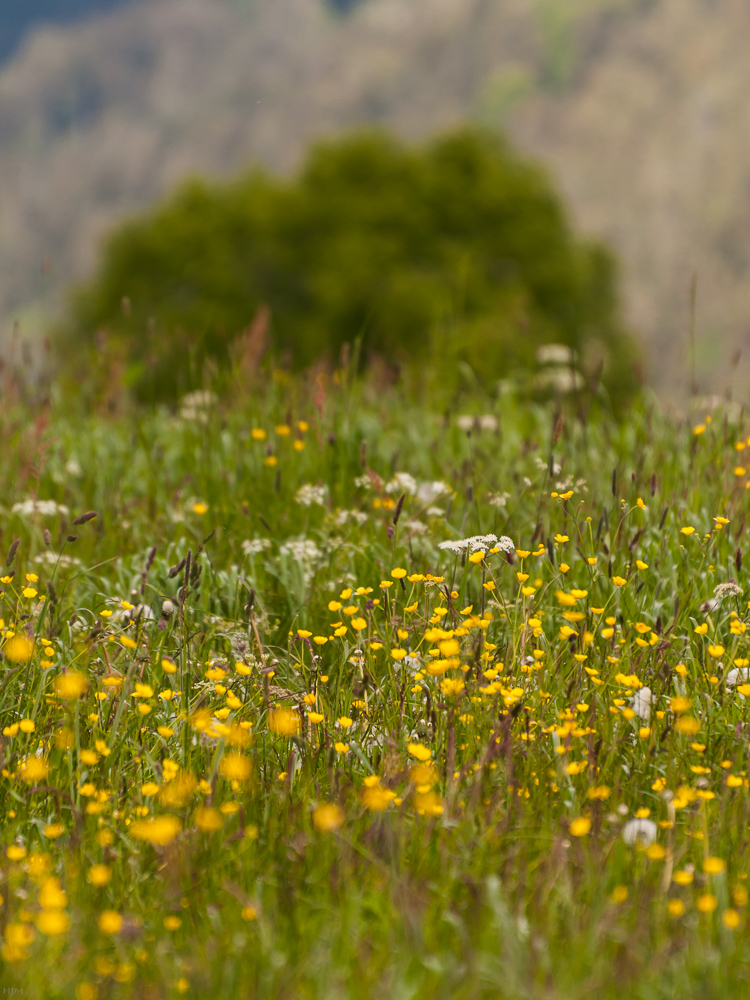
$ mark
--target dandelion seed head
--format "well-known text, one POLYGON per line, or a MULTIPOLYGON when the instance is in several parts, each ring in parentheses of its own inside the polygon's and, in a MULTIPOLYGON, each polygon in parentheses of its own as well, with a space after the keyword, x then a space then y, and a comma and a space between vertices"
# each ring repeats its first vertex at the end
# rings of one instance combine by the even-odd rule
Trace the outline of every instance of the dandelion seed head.
POLYGON ((656 839, 658 830, 656 823, 647 818, 633 818, 627 822, 623 828, 622 835, 623 839, 628 846, 633 846, 637 844, 647 847, 654 843, 656 839))

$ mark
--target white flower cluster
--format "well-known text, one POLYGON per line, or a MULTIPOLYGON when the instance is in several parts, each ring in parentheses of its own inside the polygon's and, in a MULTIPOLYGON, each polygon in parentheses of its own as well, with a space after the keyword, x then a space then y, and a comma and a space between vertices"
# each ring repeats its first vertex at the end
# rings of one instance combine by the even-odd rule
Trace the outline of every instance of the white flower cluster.
POLYGON ((439 497, 451 493, 451 488, 445 483, 441 481, 434 481, 420 483, 417 490, 417 498, 423 503, 431 504, 439 497))
POLYGON ((742 588, 734 581, 729 581, 715 586, 714 595, 719 601, 725 597, 730 597, 741 596, 743 592, 742 588))
POLYGON ((733 687, 747 683, 750 678, 750 669, 746 668, 732 668, 727 674, 725 680, 726 687, 733 687))
POLYGON ((71 457, 62 467, 53 462, 50 469, 53 480, 57 483, 63 485, 67 484, 71 478, 78 478, 82 476, 83 471, 79 461, 76 457, 71 457))
MULTIPOLYGON (((140 621, 144 622, 151 621, 155 621, 155 616, 153 610, 150 606, 143 604, 137 604, 134 608, 126 610, 115 610, 113 619, 124 621, 140 621)), ((116 609, 114 602, 106 602, 113 603, 116 609)))
POLYGON ((207 390, 198 390, 184 396, 180 403, 180 418, 187 421, 197 421, 205 424, 208 420, 208 412, 218 401, 215 394, 207 390))
POLYGON ((241 546, 243 551, 246 556, 250 556, 259 554, 270 549, 272 544, 270 540, 265 538, 254 538, 252 539, 244 540, 241 546))
POLYGON ((484 551, 497 547, 503 552, 515 551, 515 544, 508 536, 497 536, 492 534, 472 536, 464 539, 444 541, 438 544, 440 549, 450 551, 457 554, 468 550, 469 552, 484 551))
POLYGON ((581 390, 585 385, 585 379, 579 371, 566 368, 551 368, 536 375, 533 381, 534 388, 540 390, 550 390, 563 394, 581 390))
POLYGON ((551 343, 539 346, 536 352, 538 364, 567 365, 574 364, 576 359, 574 351, 569 346, 560 344, 551 343))
POLYGON ((322 553, 314 542, 304 538, 299 539, 291 539, 283 543, 280 547, 280 554, 284 557, 289 557, 303 564, 312 564, 320 558, 322 553))
POLYGON ((338 527, 342 527, 349 522, 353 522, 358 525, 362 525, 367 522, 368 518, 366 513, 354 510, 337 510, 333 518, 334 522, 338 527))
POLYGON ((496 433, 499 428, 499 422, 496 416, 492 414, 486 414, 481 416, 463 415, 457 417, 456 422, 459 428, 468 433, 476 428, 496 433))
MULTIPOLYGON (((452 494, 451 486, 442 481, 428 481, 418 482, 414 476, 404 471, 400 471, 395 473, 391 480, 385 486, 385 493, 397 496, 403 494, 414 496, 423 504, 432 504, 437 498, 452 494)), ((373 482, 371 477, 366 474, 355 478, 354 482, 356 487, 369 490, 373 488, 373 482)), ((441 516, 443 511, 438 511, 441 516)))
POLYGON ((565 492, 570 489, 574 489, 578 491, 584 492, 588 491, 587 481, 583 478, 576 479, 575 477, 571 475, 555 483, 555 489, 560 492, 565 492))
POLYGON ((60 555, 50 550, 47 550, 35 556, 33 562, 40 564, 48 565, 53 567, 57 565, 61 568, 66 568, 71 566, 80 564, 80 560, 74 557, 68 556, 64 554, 60 555))
POLYGON ((397 472, 391 480, 386 484, 385 489, 388 494, 406 494, 412 496, 416 495, 418 487, 416 479, 411 474, 404 472, 397 472))
POLYGON ((544 390, 551 390, 563 393, 578 390, 584 387, 585 380, 580 372, 574 368, 577 362, 575 353, 568 345, 554 344, 546 344, 537 349, 537 360, 543 369, 534 377, 534 388, 544 390))
POLYGON ((17 514, 23 517, 28 517, 38 514, 44 516, 54 516, 56 513, 67 517, 69 510, 67 506, 59 504, 52 500, 40 500, 28 499, 13 505, 12 509, 12 513, 17 514))
POLYGON ((506 492, 496 494, 492 493, 488 495, 487 500, 489 504, 498 508, 505 508, 510 497, 510 493, 506 492))
MULTIPOLYGON (((537 467, 541 470, 547 470, 550 464, 539 456, 535 456, 534 460, 537 467)), ((553 461, 552 468, 552 474, 556 476, 560 474, 562 468, 560 464, 553 461)))
POLYGON ((314 505, 324 506, 327 489, 325 486, 316 486, 309 484, 305 484, 300 486, 295 495, 295 501, 301 505, 306 507, 310 507, 314 505))

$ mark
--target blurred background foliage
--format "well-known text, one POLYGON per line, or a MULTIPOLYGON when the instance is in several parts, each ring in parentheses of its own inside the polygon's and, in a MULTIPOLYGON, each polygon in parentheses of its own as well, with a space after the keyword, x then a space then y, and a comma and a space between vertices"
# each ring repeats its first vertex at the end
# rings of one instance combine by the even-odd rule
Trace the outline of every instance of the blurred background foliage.
POLYGON ((62 24, 83 19, 88 15, 105 13, 130 0, 9 0, 0 6, 0 61, 11 55, 22 42, 27 33, 39 25, 62 24))
POLYGON ((97 372, 107 382, 116 371, 140 400, 171 399, 202 384, 207 366, 221 370, 240 354, 252 369, 269 346, 276 362, 295 369, 337 362, 345 345, 356 346, 361 367, 373 364, 393 377, 402 371, 421 389, 428 373, 449 390, 465 377, 483 384, 534 370, 539 347, 552 343, 565 346, 578 371, 571 387, 602 379, 617 405, 634 390, 634 347, 619 320, 614 259, 603 246, 574 236, 560 200, 540 168, 516 155, 505 141, 482 131, 465 129, 445 135, 419 148, 406 147, 382 132, 368 131, 316 145, 296 178, 281 181, 256 170, 227 185, 192 180, 160 205, 117 229, 106 244, 98 271, 75 295, 58 340, 70 374, 97 372))
POLYGON ((11 31, 18 44, 0 56, 0 362, 21 339, 35 352, 59 317, 70 286, 95 274, 103 241, 113 227, 158 204, 191 176, 224 182, 255 165, 285 179, 300 171, 311 143, 366 127, 386 128, 410 144, 465 123, 503 130, 516 148, 545 166, 575 223, 575 231, 607 243, 620 262, 623 315, 648 360, 648 374, 661 397, 680 407, 692 391, 745 399, 750 381, 750 286, 746 280, 750 255, 750 67, 745 50, 750 31, 750 5, 729 0, 396 0, 74 0, 27 0, 0 5, 0 32, 11 31))

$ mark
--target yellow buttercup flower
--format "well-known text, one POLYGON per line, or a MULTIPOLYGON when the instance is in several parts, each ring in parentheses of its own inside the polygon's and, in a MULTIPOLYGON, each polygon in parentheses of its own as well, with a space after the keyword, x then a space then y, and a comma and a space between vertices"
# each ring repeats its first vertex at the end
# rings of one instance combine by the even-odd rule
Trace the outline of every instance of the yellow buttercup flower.
POLYGON ((86 691, 89 685, 87 677, 78 671, 69 671, 56 678, 54 685, 54 690, 57 695, 64 700, 73 701, 81 697, 86 691))
POLYGON ((137 839, 146 841, 156 846, 164 846, 173 840, 179 833, 182 826, 176 817, 169 815, 164 815, 141 821, 134 822, 129 828, 129 833, 137 839))
POLYGON ((713 875, 717 875, 721 874, 726 870, 726 866, 723 860, 717 857, 706 857, 703 862, 703 870, 706 874, 713 875))
POLYGON ((101 887, 107 885, 111 879, 111 869, 107 866, 103 864, 95 864, 89 870, 87 876, 88 881, 93 885, 97 887, 101 887))
POLYGON ((224 820, 221 813, 216 809, 209 807, 202 807, 197 809, 194 817, 194 821, 197 828, 204 832, 214 832, 220 829, 223 825, 224 820))
POLYGON ((221 774, 228 780, 243 783, 247 782, 251 776, 252 772, 252 763, 249 758, 241 754, 233 754, 224 755, 221 761, 219 768, 221 774))
POLYGON ((24 663, 30 661, 34 654, 34 643, 29 639, 24 636, 16 635, 7 640, 3 648, 3 653, 8 660, 15 663, 24 663))
POLYGON ((298 710, 284 707, 280 707, 269 711, 268 722, 269 729, 277 735, 289 737, 298 735, 301 730, 301 719, 298 710))
POLYGON ((701 914, 710 914, 716 909, 718 902, 716 896, 710 893, 705 893, 698 897, 696 901, 696 907, 701 914))
POLYGON ((336 830, 342 825, 344 818, 343 810, 337 805, 333 803, 321 803, 313 810, 313 823, 315 828, 323 832, 331 832, 336 830))
POLYGON ((591 819, 586 816, 581 816, 572 820, 569 826, 569 833, 575 837, 582 837, 588 834, 591 828, 591 819))
POLYGON ((117 911, 111 910, 105 910, 100 915, 98 923, 99 929, 104 935, 113 936, 119 934, 123 926, 123 918, 117 911))
POLYGON ((70 918, 63 910, 47 910, 38 914, 36 918, 36 925, 42 934, 49 937, 56 937, 66 933, 70 926, 70 918))

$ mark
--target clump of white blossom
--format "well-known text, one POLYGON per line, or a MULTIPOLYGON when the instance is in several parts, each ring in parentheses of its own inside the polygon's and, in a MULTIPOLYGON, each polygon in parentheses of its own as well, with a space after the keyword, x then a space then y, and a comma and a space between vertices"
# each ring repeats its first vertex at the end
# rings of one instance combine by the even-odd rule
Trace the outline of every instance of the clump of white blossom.
POLYGON ((510 497, 510 493, 506 492, 499 493, 490 493, 487 498, 487 502, 492 506, 499 508, 504 508, 507 506, 507 502, 510 497))
POLYGON ((80 559, 63 554, 56 553, 51 550, 45 550, 34 557, 34 563, 52 566, 58 566, 61 568, 66 568, 80 564, 80 559))
POLYGON ((201 423, 207 423, 210 409, 215 406, 218 401, 216 395, 208 390, 198 390, 184 396, 180 403, 180 418, 187 421, 195 421, 201 423))
POLYGON ((368 518, 367 514, 363 512, 354 510, 341 509, 336 511, 333 517, 334 522, 338 527, 342 527, 348 523, 352 522, 358 525, 362 525, 367 522, 368 518))
MULTIPOLYGON (((550 464, 538 455, 534 457, 534 461, 537 467, 541 470, 548 470, 550 464)), ((562 467, 561 465, 553 460, 551 469, 552 475, 556 476, 560 474, 562 467)))
POLYGON ((301 505, 307 507, 315 505, 324 506, 327 491, 326 486, 320 485, 302 484, 295 493, 295 501, 301 505))
POLYGON ((59 504, 52 500, 36 500, 30 498, 21 502, 14 504, 12 508, 12 513, 24 517, 28 517, 38 514, 42 516, 54 516, 58 514, 62 516, 66 516, 70 513, 67 506, 59 504))
POLYGON ((417 490, 417 498, 423 503, 432 504, 437 498, 452 493, 451 488, 445 483, 441 481, 434 481, 420 483, 417 490))
POLYGON ((742 588, 734 581, 729 581, 717 585, 714 590, 714 595, 719 601, 726 597, 742 596, 743 592, 742 588))
POLYGON ((281 557, 286 557, 308 566, 313 564, 323 555, 314 541, 304 538, 290 539, 280 545, 280 550, 281 557))
POLYGON ((458 540, 449 540, 439 543, 438 548, 456 553, 467 552, 486 551, 497 547, 499 551, 504 552, 515 551, 515 544, 508 536, 497 536, 493 534, 478 535, 458 540))
POLYGON ((403 493, 410 496, 416 495, 418 487, 416 479, 410 474, 406 472, 396 472, 391 480, 385 485, 385 491, 391 495, 403 493))
POLYGON ((480 416, 466 415, 461 415, 457 417, 456 422, 458 427, 465 432, 469 432, 475 429, 483 430, 491 432, 496 432, 499 428, 499 422, 497 418, 494 414, 485 414, 480 416))
POLYGON ((576 478, 571 475, 561 480, 560 480, 555 483, 555 489, 560 492, 565 492, 571 489, 582 492, 587 492, 588 488, 587 481, 583 478, 576 478))
POLYGON ((266 538, 252 538, 243 541, 241 546, 243 551, 246 556, 252 556, 261 553, 270 549, 272 544, 270 540, 266 538))

